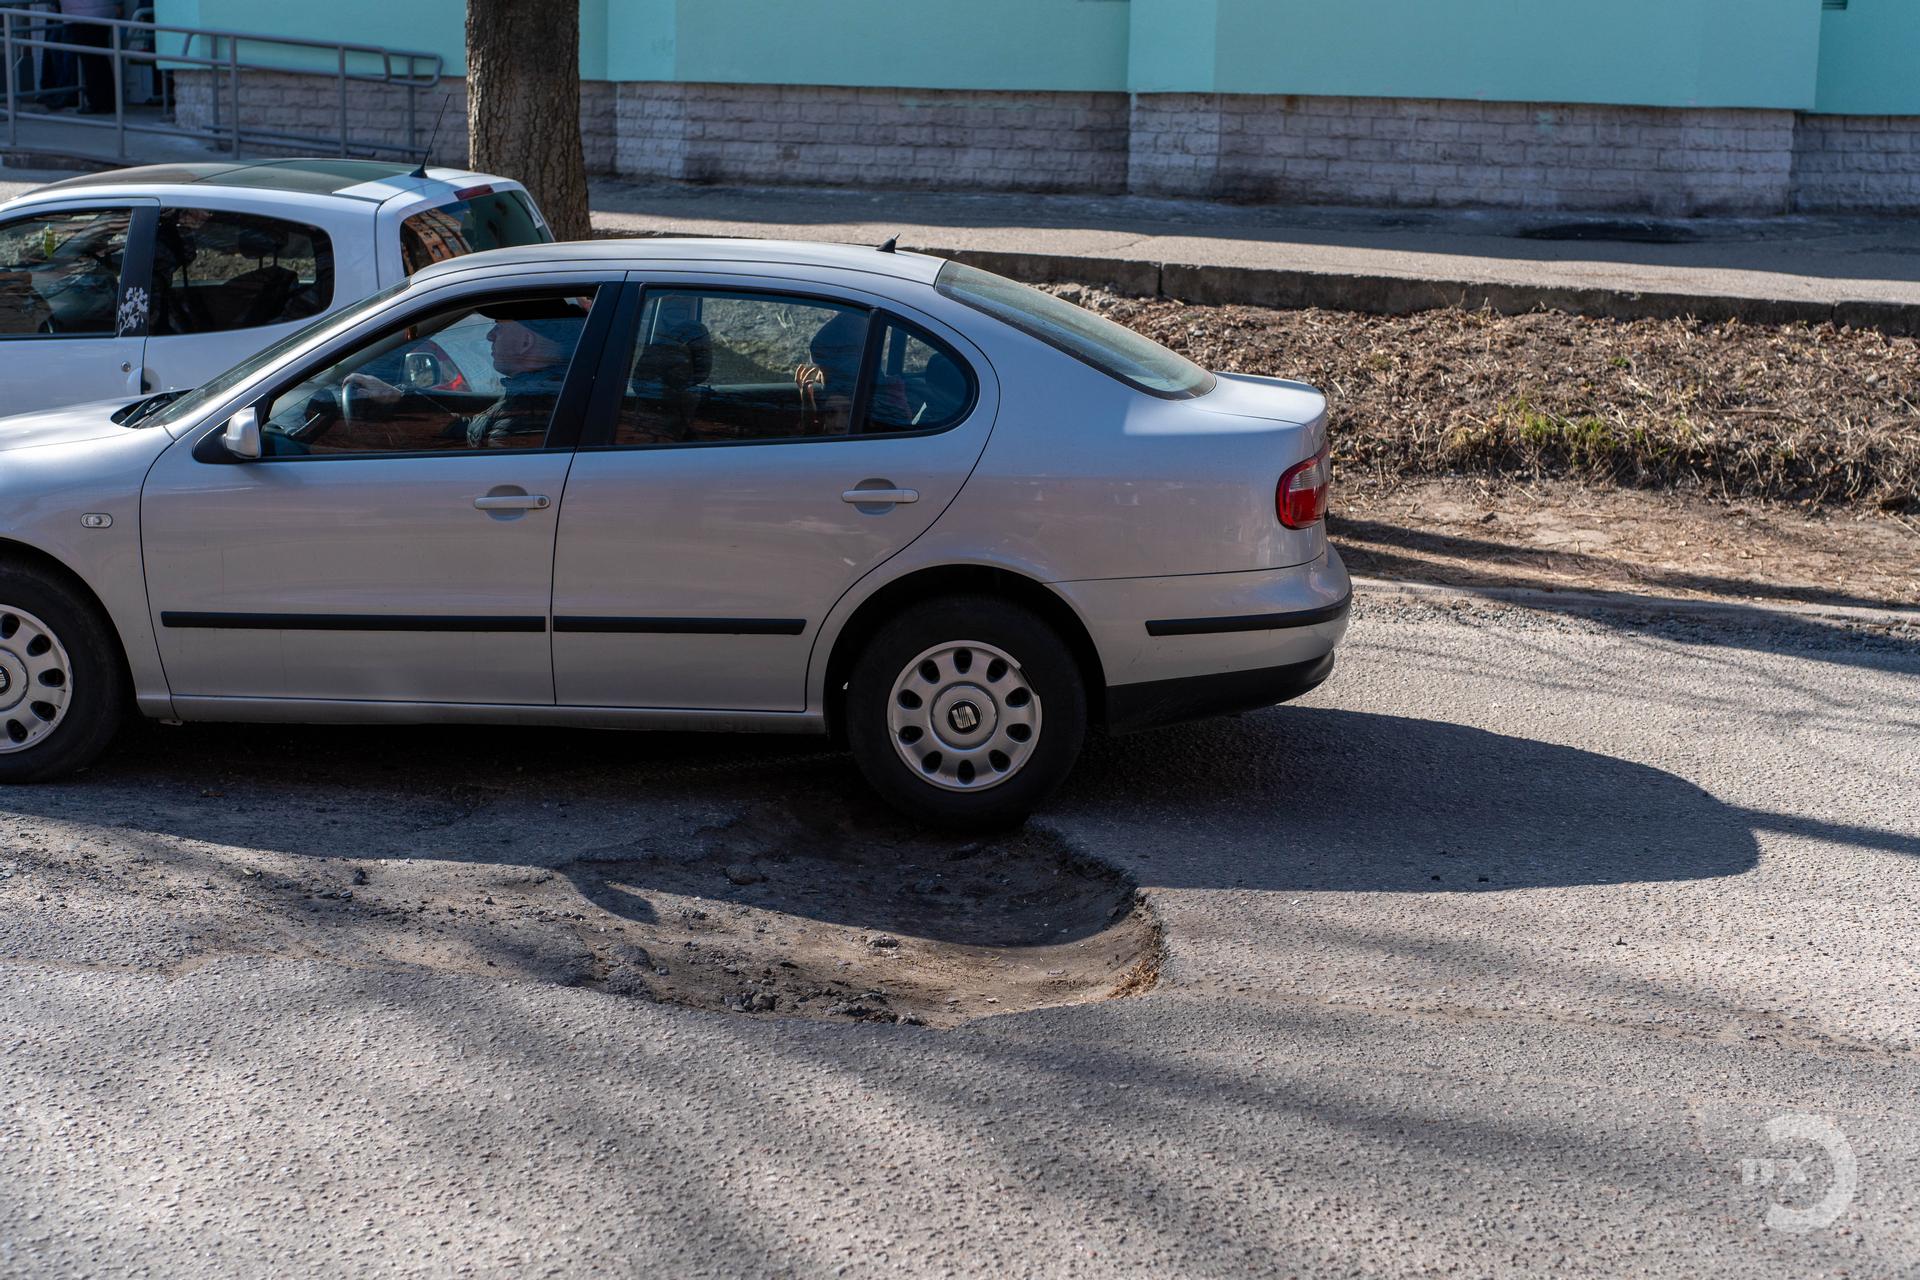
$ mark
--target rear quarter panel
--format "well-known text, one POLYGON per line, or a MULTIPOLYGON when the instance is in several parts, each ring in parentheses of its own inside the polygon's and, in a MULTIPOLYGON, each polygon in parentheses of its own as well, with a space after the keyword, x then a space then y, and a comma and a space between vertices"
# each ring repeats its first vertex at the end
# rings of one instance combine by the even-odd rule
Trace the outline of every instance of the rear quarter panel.
POLYGON ((973 337, 992 362, 1002 390, 998 426, 965 490, 915 550, 961 560, 1031 566, 1045 581, 1222 573, 1303 565, 1324 554, 1324 529, 1290 530, 1279 524, 1274 491, 1283 471, 1316 452, 1326 440, 1325 401, 1310 388, 1261 379, 1222 377, 1216 390, 1192 399, 1169 400, 1136 390, 1060 351, 957 304, 944 318, 973 337))
POLYGON ((1002 568, 1048 585, 1078 615, 1101 651, 1109 683, 1276 665, 1295 649, 1315 657, 1336 643, 1345 621, 1302 631, 1281 646, 1265 633, 1163 642, 1156 653, 1146 647, 1143 619, 1317 607, 1345 596, 1345 573, 1329 550, 1323 526, 1297 532, 1279 525, 1274 500, 1278 478, 1288 467, 1315 454, 1326 442, 1325 401, 1312 387, 1224 375, 1215 391, 1192 400, 1164 400, 1140 391, 925 287, 900 284, 895 293, 969 336, 990 363, 999 387, 999 417, 983 455, 961 493, 924 535, 857 583, 837 604, 823 625, 811 668, 810 705, 819 705, 832 644, 861 603, 889 584, 924 570, 960 565, 1002 568))

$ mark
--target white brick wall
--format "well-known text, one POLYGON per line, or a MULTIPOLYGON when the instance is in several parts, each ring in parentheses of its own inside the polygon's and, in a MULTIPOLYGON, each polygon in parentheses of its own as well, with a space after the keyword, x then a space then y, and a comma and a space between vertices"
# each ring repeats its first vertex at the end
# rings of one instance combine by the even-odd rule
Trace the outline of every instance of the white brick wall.
MULTIPOLYGON (((327 139, 327 145, 244 142, 244 154, 335 154, 340 125, 340 99, 335 79, 307 74, 248 71, 241 75, 240 98, 243 129, 327 139)), ((367 143, 407 146, 406 91, 394 87, 357 82, 348 84, 347 117, 349 152, 366 155, 367 143)), ((445 110, 431 158, 439 164, 464 166, 468 161, 467 101, 464 77, 444 77, 437 88, 418 94, 415 107, 420 144, 430 136, 444 100, 445 110)), ((231 125, 231 96, 224 76, 184 71, 175 74, 176 119, 184 125, 224 136, 231 125)), ((615 134, 614 84, 588 81, 581 85, 581 127, 587 167, 591 172, 610 172, 613 166, 615 134)))
POLYGON ((1128 106, 1123 94, 911 90, 813 86, 632 83, 618 85, 616 169, 625 175, 707 182, 794 183, 1048 191, 1123 191, 1126 183, 1128 106))
MULTIPOLYGON (((683 181, 1157 194, 1271 202, 1634 212, 1671 216, 1822 210, 1920 211, 1920 117, 1796 116, 1793 112, 1285 96, 944 91, 808 86, 584 82, 580 123, 589 171, 683 181)), ((332 138, 338 129, 339 99, 331 78, 290 73, 246 73, 241 88, 246 127, 332 138)), ((350 146, 405 138, 405 98, 401 90, 355 83, 347 99, 350 146)), ((420 135, 426 136, 444 93, 449 105, 433 159, 463 165, 467 154, 464 81, 450 77, 418 102, 420 135)), ((213 83, 205 72, 176 75, 179 119, 214 130, 213 83)), ((281 148, 281 153, 334 150, 307 145, 281 148)))
POLYGON ((1800 119, 1794 152, 1793 197, 1795 209, 1807 211, 1851 211, 1920 212, 1920 117, 1805 116, 1800 119))
POLYGON ((1636 211, 1668 215, 1784 212, 1788 208, 1795 116, 1785 111, 1665 109, 1430 100, 1212 95, 1140 95, 1134 98, 1130 136, 1130 187, 1136 193, 1211 197, 1274 202, 1636 211))

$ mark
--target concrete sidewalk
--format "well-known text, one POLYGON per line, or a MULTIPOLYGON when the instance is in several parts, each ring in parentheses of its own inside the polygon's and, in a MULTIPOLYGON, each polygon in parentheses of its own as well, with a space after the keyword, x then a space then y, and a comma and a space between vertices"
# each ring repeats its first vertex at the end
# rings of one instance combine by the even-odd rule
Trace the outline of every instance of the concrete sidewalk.
MULTIPOLYGON (((1077 282, 1195 302, 1324 307, 1394 314, 1452 305, 1514 313, 1544 308, 1619 318, 1683 316, 1763 322, 1834 322, 1904 334, 1920 334, 1920 219, 1800 217, 1652 221, 1604 216, 1246 206, 1133 197, 854 191, 845 189, 704 187, 601 179, 591 185, 595 228, 601 235, 748 236, 877 244, 896 234, 902 247, 952 256, 1034 283, 1077 282)), ((0 198, 8 198, 71 172, 0 169, 0 198)))
POLYGON ((1449 304, 1522 312, 1544 306, 1595 315, 1736 317, 1758 321, 1830 320, 1905 333, 1920 332, 1920 221, 1886 218, 1810 218, 1651 221, 1579 215, 1257 207, 1141 198, 645 185, 607 180, 593 184, 594 227, 602 234, 759 236, 875 244, 897 234, 902 247, 954 256, 1034 282, 1074 281, 1198 302, 1331 307, 1393 314, 1449 304))

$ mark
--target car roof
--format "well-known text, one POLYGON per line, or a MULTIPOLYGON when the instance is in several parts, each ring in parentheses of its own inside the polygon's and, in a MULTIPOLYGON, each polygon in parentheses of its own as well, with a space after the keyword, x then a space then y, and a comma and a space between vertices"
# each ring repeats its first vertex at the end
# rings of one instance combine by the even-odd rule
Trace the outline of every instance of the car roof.
POLYGON ((59 181, 34 191, 34 197, 54 195, 85 189, 162 187, 191 185, 270 190, 308 195, 380 200, 393 194, 392 186, 412 178, 417 182, 445 182, 474 176, 455 169, 430 169, 419 179, 417 166, 401 162, 337 158, 294 158, 254 162, 199 162, 158 164, 110 170, 59 181), (377 184, 375 190, 363 194, 355 189, 377 184))
POLYGON ((483 251, 421 268, 412 279, 423 283, 439 276, 503 268, 554 267, 606 264, 627 269, 642 269, 651 265, 694 263, 812 267, 859 271, 930 285, 947 260, 919 253, 882 251, 877 247, 809 241, 661 236, 538 244, 483 251))

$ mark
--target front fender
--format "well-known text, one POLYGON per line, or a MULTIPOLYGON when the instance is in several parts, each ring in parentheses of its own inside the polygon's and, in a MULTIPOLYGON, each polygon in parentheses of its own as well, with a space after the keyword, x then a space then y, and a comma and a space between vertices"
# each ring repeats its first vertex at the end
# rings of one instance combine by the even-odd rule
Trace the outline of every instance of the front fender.
POLYGON ((0 550, 19 547, 28 558, 44 556, 78 578, 104 609, 121 642, 140 709, 151 716, 172 716, 171 702, 148 609, 140 541, 140 493, 145 476, 158 452, 173 441, 161 431, 125 429, 123 433, 75 443, 14 448, 0 453, 0 550), (108 516, 105 527, 83 525, 82 516, 108 516))

